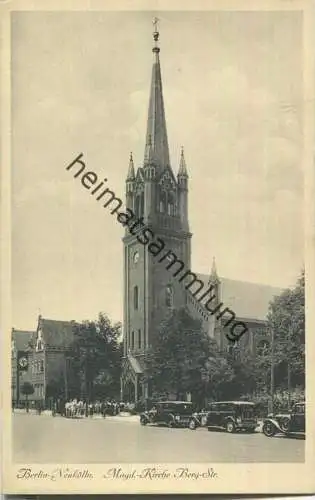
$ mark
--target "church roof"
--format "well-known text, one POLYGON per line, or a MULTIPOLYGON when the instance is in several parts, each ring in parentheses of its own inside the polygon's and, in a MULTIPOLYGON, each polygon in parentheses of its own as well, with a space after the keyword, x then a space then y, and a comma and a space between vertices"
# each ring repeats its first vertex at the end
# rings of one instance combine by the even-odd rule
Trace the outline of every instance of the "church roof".
POLYGON ((150 160, 155 164, 158 170, 163 169, 170 164, 169 150, 166 125, 161 72, 159 54, 160 50, 157 45, 159 34, 156 30, 154 34, 155 45, 153 49, 154 58, 152 70, 151 85, 148 113, 146 141, 144 164, 150 160))
MULTIPOLYGON (((248 319, 265 320, 267 315, 270 301, 272 301, 274 297, 280 295, 283 291, 283 289, 267 285, 241 281, 220 277, 219 277, 221 293, 220 300, 224 305, 224 307, 228 307, 235 313, 238 318, 248 319)), ((205 285, 209 282, 210 275, 197 274, 198 278, 203 281, 205 285)))
POLYGON ((12 340, 14 343, 14 347, 17 351, 21 351, 25 350, 29 347, 29 343, 30 343, 35 332, 30 331, 18 330, 12 329, 12 340))
POLYGON ((74 322, 72 321, 53 320, 39 317, 39 322, 38 331, 40 330, 42 339, 45 345, 51 347, 69 347, 73 340, 74 336, 74 322))

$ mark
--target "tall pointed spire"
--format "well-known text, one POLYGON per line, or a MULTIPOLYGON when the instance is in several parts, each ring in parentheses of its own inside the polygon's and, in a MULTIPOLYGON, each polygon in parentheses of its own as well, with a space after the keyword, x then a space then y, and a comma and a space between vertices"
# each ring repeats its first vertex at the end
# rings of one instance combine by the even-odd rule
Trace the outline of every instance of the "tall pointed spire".
POLYGON ((168 164, 170 166, 169 151, 166 124, 163 95, 161 72, 159 55, 160 49, 158 45, 159 37, 158 24, 158 19, 155 17, 153 21, 154 29, 153 35, 154 43, 153 51, 154 57, 152 72, 151 87, 148 114, 146 142, 144 159, 145 157, 145 164, 149 158, 155 163, 158 170, 165 168, 168 164))
POLYGON ((133 158, 132 151, 130 154, 129 165, 127 177, 126 181, 134 180, 135 178, 135 172, 133 158))

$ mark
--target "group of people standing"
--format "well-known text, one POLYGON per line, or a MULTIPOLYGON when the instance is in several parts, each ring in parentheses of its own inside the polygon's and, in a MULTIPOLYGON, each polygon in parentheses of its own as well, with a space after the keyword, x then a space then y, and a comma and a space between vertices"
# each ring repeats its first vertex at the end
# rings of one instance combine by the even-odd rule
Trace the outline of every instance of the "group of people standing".
POLYGON ((105 417, 108 415, 113 416, 117 415, 122 411, 129 411, 129 403, 117 402, 116 400, 110 399, 103 401, 98 400, 94 402, 89 402, 79 399, 75 398, 71 400, 63 403, 59 401, 55 402, 53 408, 53 415, 58 413, 68 418, 79 418, 87 416, 92 416, 96 415, 105 417))

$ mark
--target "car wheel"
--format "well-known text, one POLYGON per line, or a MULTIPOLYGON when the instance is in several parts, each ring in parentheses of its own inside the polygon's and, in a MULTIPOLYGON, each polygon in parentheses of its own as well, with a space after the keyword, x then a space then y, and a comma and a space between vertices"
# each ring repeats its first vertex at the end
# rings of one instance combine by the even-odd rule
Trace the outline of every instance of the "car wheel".
POLYGON ((228 421, 226 424, 226 431, 229 433, 233 433, 235 430, 235 426, 233 422, 232 421, 228 421))
POLYGON ((193 420, 190 420, 189 425, 189 429, 192 430, 196 430, 196 424, 195 420, 191 419, 193 420))
POLYGON ((144 426, 147 424, 147 420, 143 418, 140 419, 140 424, 144 426))
POLYGON ((263 426, 262 430, 265 436, 270 437, 274 436, 276 429, 272 422, 265 422, 263 426))
POLYGON ((174 427, 174 423, 173 420, 169 420, 168 425, 169 428, 173 428, 174 427))

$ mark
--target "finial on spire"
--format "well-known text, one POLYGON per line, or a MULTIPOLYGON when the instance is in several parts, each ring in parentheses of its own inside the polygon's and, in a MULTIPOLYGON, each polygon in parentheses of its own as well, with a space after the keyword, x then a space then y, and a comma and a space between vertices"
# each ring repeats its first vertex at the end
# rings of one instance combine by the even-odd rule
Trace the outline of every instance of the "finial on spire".
POLYGON ((184 148, 182 145, 181 147, 180 163, 179 165, 178 176, 184 177, 188 177, 187 169, 184 154, 184 148))
POLYGON ((158 27, 159 19, 156 17, 154 17, 152 22, 154 27, 153 38, 155 43, 154 45, 153 52, 158 53, 159 53, 160 49, 158 46, 159 35, 158 27))

